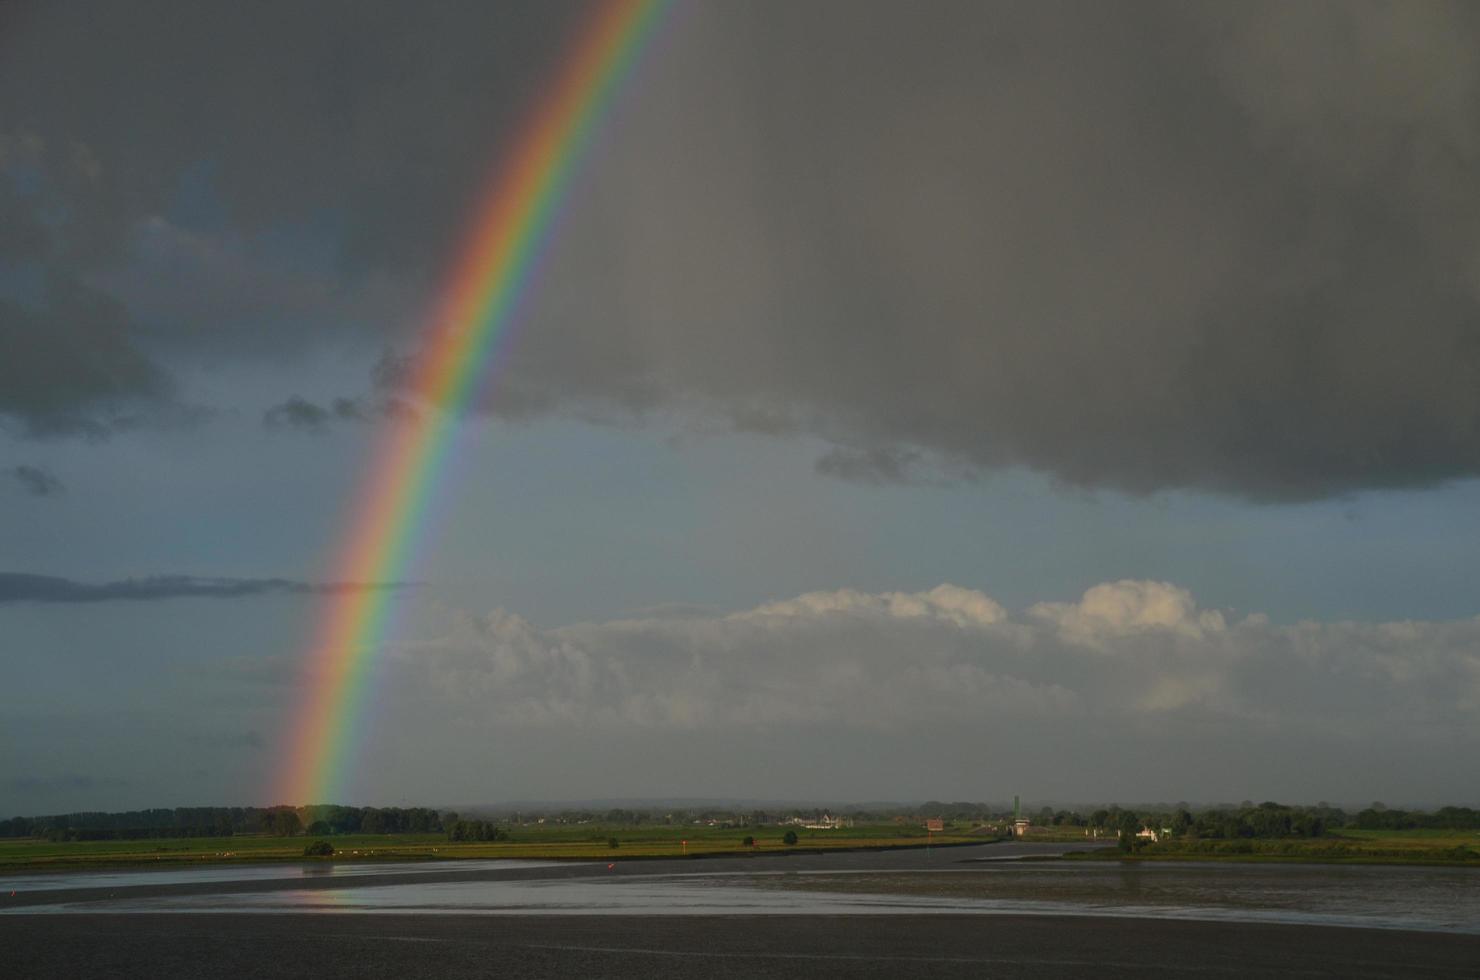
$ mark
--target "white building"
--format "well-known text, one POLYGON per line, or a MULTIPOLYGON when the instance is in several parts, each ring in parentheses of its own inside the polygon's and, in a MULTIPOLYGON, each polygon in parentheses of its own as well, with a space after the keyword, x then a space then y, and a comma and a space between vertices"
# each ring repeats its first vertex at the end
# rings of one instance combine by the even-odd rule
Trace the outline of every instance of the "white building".
POLYGON ((814 820, 810 820, 800 817, 795 817, 786 822, 808 829, 819 830, 832 830, 852 827, 854 823, 853 818, 842 816, 834 816, 830 814, 825 814, 814 820))

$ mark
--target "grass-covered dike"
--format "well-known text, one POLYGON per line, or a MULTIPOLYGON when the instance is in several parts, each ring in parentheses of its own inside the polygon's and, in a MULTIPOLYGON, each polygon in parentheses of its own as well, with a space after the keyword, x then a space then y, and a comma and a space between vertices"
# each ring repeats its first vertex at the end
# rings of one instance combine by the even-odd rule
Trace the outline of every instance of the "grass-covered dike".
POLYGON ((1199 861, 1253 863, 1279 863, 1406 864, 1480 867, 1480 831, 1411 829, 1397 830, 1347 829, 1318 838, 1272 839, 1178 839, 1156 842, 1139 842, 1128 852, 1115 846, 1065 855, 1065 859, 1096 861, 1199 861))
POLYGON ((492 841, 449 841, 445 833, 345 834, 323 838, 334 848, 331 857, 305 857, 305 847, 316 842, 313 836, 251 835, 154 839, 53 841, 32 838, 0 840, 0 870, 78 869, 105 866, 323 860, 344 861, 422 861, 475 859, 614 860, 726 856, 978 844, 993 837, 963 832, 929 834, 925 829, 887 824, 857 826, 840 830, 813 830, 777 827, 747 828, 589 826, 548 825, 510 828, 501 839, 492 841), (795 834, 795 843, 786 843, 786 834, 795 834))

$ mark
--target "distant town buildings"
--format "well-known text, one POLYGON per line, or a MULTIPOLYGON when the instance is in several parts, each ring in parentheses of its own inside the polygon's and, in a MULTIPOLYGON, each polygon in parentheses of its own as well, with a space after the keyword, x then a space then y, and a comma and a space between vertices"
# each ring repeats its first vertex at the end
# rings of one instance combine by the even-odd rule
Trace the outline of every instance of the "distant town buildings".
POLYGON ((1014 797, 1014 810, 1013 833, 1015 837, 1024 837, 1028 831, 1031 825, 1031 821, 1022 815, 1021 810, 1020 798, 1016 795, 1014 797))
POLYGON ((834 816, 825 812, 820 817, 810 818, 798 816, 782 822, 786 824, 799 826, 805 829, 820 830, 833 830, 846 828, 854 826, 854 818, 844 816, 834 816))

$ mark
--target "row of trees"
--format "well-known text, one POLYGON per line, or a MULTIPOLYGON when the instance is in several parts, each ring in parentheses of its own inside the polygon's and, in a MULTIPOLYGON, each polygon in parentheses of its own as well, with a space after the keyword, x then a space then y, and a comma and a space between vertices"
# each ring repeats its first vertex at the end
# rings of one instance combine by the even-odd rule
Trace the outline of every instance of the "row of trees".
POLYGON ((1123 838, 1133 836, 1144 827, 1159 833, 1170 832, 1173 837, 1215 839, 1308 837, 1319 837, 1345 824, 1344 815, 1329 808, 1290 807, 1272 801, 1236 809, 1222 808, 1205 810, 1195 814, 1185 806, 1169 811, 1138 811, 1114 807, 1097 810, 1090 814, 1086 825, 1094 829, 1119 832, 1123 838))
POLYGON ((444 831, 446 824, 459 819, 456 813, 443 814, 432 808, 398 808, 354 807, 331 805, 314 805, 298 809, 310 833, 315 835, 364 833, 369 834, 436 833, 444 831))
POLYGON ((764 826, 784 823, 792 818, 819 819, 825 814, 845 814, 862 823, 885 822, 895 818, 918 819, 941 817, 958 822, 981 822, 1000 812, 986 803, 929 801, 918 805, 882 806, 751 808, 714 807, 654 808, 615 807, 604 810, 593 808, 529 809, 499 809, 487 811, 502 821, 513 824, 549 823, 562 824, 598 824, 608 826, 672 825, 713 822, 734 827, 764 826))
POLYGON ((1082 827, 1113 832, 1132 825, 1161 831, 1168 830, 1176 837, 1213 839, 1318 837, 1343 829, 1480 829, 1480 810, 1463 807, 1444 807, 1432 812, 1395 810, 1377 804, 1354 815, 1324 803, 1313 806, 1291 806, 1269 801, 1203 809, 1195 812, 1185 805, 1166 810, 1123 809, 1117 806, 1098 809, 1086 815, 1077 812, 1045 808, 1033 817, 1037 826, 1082 827))
POLYGON ((506 839, 508 835, 502 831, 492 822, 481 820, 467 820, 457 819, 450 822, 446 828, 447 839, 454 842, 473 841, 489 842, 506 839))
POLYGON ((1375 805, 1358 813, 1352 823, 1357 829, 1376 830, 1430 829, 1469 829, 1480 828, 1480 810, 1464 807, 1445 806, 1431 813, 1419 811, 1407 811, 1375 805))
MULTIPOLYGON (((55 840, 91 840, 175 837, 222 837, 240 834, 260 834, 293 837, 306 831, 316 836, 352 833, 381 834, 410 833, 436 833, 444 831, 444 815, 429 808, 398 808, 350 807, 325 805, 304 807, 190 807, 114 812, 81 812, 34 817, 17 817, 0 821, 0 837, 43 837, 55 840)), ((447 814, 455 821, 457 814, 447 814)))
MULTIPOLYGON (((116 812, 82 812, 0 820, 0 837, 46 837, 56 840, 136 839, 155 837, 230 836, 236 834, 297 835, 306 832, 316 837, 350 834, 446 833, 450 840, 497 840, 501 832, 490 820, 463 820, 459 814, 427 808, 388 808, 317 805, 304 807, 187 807, 116 812)), ((1246 803, 1194 811, 1185 804, 1168 809, 1099 808, 1089 813, 1044 807, 1031 816, 1036 827, 1090 828, 1104 832, 1169 829, 1176 837, 1215 839, 1317 837, 1342 828, 1381 830, 1416 829, 1480 829, 1480 809, 1447 806, 1431 812, 1390 809, 1377 803, 1353 815, 1324 803, 1310 807, 1246 803)), ((822 809, 737 810, 711 809, 669 811, 616 808, 605 811, 567 810, 539 813, 506 813, 506 822, 596 823, 610 826, 672 824, 716 821, 735 826, 758 826, 780 823, 791 817, 821 817, 822 809)), ((941 817, 952 823, 991 823, 1009 820, 1012 811, 979 803, 929 801, 914 807, 849 807, 845 812, 861 823, 941 817)))

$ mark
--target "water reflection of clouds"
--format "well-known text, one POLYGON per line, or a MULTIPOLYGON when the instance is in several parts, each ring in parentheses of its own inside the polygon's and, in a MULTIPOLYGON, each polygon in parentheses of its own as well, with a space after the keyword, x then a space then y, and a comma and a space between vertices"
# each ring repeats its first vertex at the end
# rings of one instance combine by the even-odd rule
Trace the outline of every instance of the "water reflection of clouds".
POLYGON ((1471 869, 1289 866, 1124 865, 1000 865, 900 871, 748 873, 731 869, 649 874, 637 868, 620 875, 447 881, 404 879, 391 883, 334 883, 313 887, 131 898, 35 908, 31 911, 342 913, 656 915, 1023 914, 1278 922, 1480 933, 1480 874, 1471 869))
POLYGON ((0 892, 24 892, 218 883, 276 880, 338 878, 391 873, 398 875, 433 874, 470 871, 493 872, 510 869, 546 868, 560 866, 561 862, 521 860, 474 860, 387 864, 383 863, 331 862, 218 865, 150 870, 125 869, 110 871, 59 872, 0 877, 0 892))

